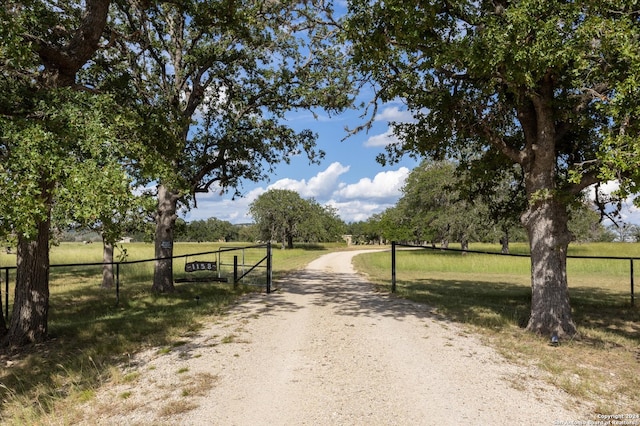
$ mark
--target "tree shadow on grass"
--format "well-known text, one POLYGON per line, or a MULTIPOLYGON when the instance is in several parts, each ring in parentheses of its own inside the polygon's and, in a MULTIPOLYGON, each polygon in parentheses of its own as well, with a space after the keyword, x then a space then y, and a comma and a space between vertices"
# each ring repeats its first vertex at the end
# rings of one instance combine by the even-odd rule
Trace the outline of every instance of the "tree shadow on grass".
MULTIPOLYGON (((530 316, 531 302, 531 288, 507 282, 494 282, 462 280, 441 280, 423 279, 410 282, 398 282, 398 294, 416 301, 438 307, 438 312, 456 322, 469 323, 485 327, 500 328, 507 325, 516 325, 521 328, 526 327, 530 316)), ((591 287, 569 288, 574 321, 578 327, 598 330, 614 334, 624 338, 634 340, 640 344, 640 308, 631 306, 629 295, 591 287)))
MULTIPOLYGON (((218 313, 238 296, 230 284, 180 285, 176 294, 162 295, 150 293, 150 282, 123 285, 120 304, 116 307, 113 290, 103 290, 96 286, 84 286, 69 290, 62 295, 52 295, 50 329, 55 338, 46 344, 33 348, 31 356, 21 356, 14 360, 0 356, 0 363, 12 362, 12 367, 0 370, 0 381, 5 387, 0 390, 0 398, 5 399, 6 390, 29 397, 45 382, 52 393, 38 392, 38 405, 46 407, 63 393, 70 392, 72 388, 90 389, 100 383, 111 366, 119 365, 129 354, 130 348, 181 344, 181 351, 187 355, 198 347, 174 340, 173 326, 178 325, 192 333, 198 333, 197 326, 189 328, 194 312, 207 315, 218 313), (60 386, 60 375, 66 383, 60 386)), ((305 308, 285 298, 285 292, 308 296, 312 304, 330 307, 333 314, 343 316, 386 316, 401 321, 409 316, 474 324, 498 329, 511 325, 525 326, 529 318, 531 289, 527 286, 506 282, 425 279, 398 282, 398 297, 388 293, 388 286, 375 287, 359 274, 312 270, 294 272, 283 279, 282 291, 264 297, 258 311, 242 304, 235 307, 250 314, 275 315, 280 311, 291 311, 305 308)), ((579 327, 595 328, 640 341, 639 308, 630 308, 627 296, 593 288, 570 288, 574 317, 579 327)))
MULTIPOLYGON (((49 317, 49 340, 44 343, 23 348, 18 352, 0 353, 0 365, 9 367, 0 369, 0 399, 5 400, 18 398, 35 399, 34 406, 45 412, 52 408, 55 401, 72 393, 92 389, 104 382, 113 366, 117 366, 128 360, 134 351, 153 346, 172 346, 176 344, 176 328, 187 334, 197 332, 201 324, 193 320, 196 315, 213 315, 221 313, 247 289, 234 289, 232 285, 190 285, 180 286, 175 294, 152 294, 150 282, 129 285, 122 289, 120 303, 116 306, 113 289, 106 290, 94 285, 79 285, 62 293, 51 295, 49 317)), ((0 424, 4 414, 0 409, 0 424)))
MULTIPOLYGON (((635 341, 640 345, 640 307, 631 305, 630 295, 591 287, 570 288, 571 303, 576 324, 581 327, 602 331, 635 341)), ((592 343, 604 343, 595 341, 592 343)))
POLYGON ((438 312, 454 321, 464 323, 470 323, 484 327, 499 328, 514 324, 520 327, 525 327, 529 319, 531 292, 530 288, 515 284, 504 282, 488 282, 478 281, 422 279, 410 282, 397 282, 398 295, 438 307, 438 312))

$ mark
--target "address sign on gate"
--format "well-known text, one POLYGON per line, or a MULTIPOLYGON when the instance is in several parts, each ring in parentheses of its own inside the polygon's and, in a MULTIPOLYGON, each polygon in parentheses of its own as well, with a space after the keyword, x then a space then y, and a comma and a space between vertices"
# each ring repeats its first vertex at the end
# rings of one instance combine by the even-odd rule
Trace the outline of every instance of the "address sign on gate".
POLYGON ((204 271, 217 271, 217 264, 215 261, 211 262, 203 261, 196 261, 194 262, 189 262, 185 264, 185 272, 204 271))

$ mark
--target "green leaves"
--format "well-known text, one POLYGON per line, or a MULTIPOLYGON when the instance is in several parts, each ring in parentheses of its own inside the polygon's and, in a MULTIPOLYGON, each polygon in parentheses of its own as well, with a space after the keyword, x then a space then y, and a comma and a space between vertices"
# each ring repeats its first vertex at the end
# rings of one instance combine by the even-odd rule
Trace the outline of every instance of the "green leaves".
POLYGON ((294 240, 307 242, 334 241, 339 239, 343 226, 334 209, 321 206, 314 200, 303 200, 296 191, 280 189, 272 189, 259 196, 250 206, 249 211, 260 231, 262 239, 280 241, 291 249, 294 240))
MULTIPOLYGON (((25 118, 6 119, 0 135, 4 147, 3 166, 0 170, 0 191, 12 195, 12 203, 2 203, 0 217, 3 229, 30 235, 37 222, 48 219, 51 205, 64 206, 65 221, 85 221, 89 218, 99 216, 98 210, 109 202, 109 194, 116 188, 121 191, 124 171, 120 161, 125 158, 119 136, 127 130, 128 122, 118 113, 119 108, 108 95, 100 96, 63 88, 45 92, 33 102, 34 106, 25 118)), ((129 186, 125 185, 127 195, 131 195, 129 186)))
POLYGON ((132 34, 127 40, 115 39, 111 46, 86 73, 87 78, 96 78, 119 93, 119 98, 137 111, 144 126, 140 136, 154 154, 144 156, 145 171, 175 190, 186 193, 206 192, 214 183, 226 190, 236 190, 242 180, 260 180, 265 178, 279 162, 286 161, 292 155, 305 154, 313 163, 324 155, 315 149, 315 135, 309 131, 294 132, 284 118, 288 111, 305 109, 313 112, 321 108, 334 113, 351 105, 353 90, 351 77, 345 65, 345 55, 335 36, 339 23, 331 14, 331 5, 323 2, 308 3, 295 1, 271 2, 244 0, 240 2, 216 1, 159 2, 148 8, 120 3, 114 10, 110 25, 117 34, 132 34))
POLYGON ((414 114, 415 122, 396 125, 394 129, 404 144, 391 147, 385 159, 395 161, 403 155, 423 155, 434 159, 461 158, 468 152, 482 153, 494 148, 525 169, 542 158, 533 148, 554 154, 545 166, 554 179, 547 179, 546 185, 557 185, 573 194, 599 179, 628 180, 629 191, 634 186, 637 149, 634 141, 640 137, 640 92, 640 31, 633 1, 605 2, 586 0, 575 2, 552 2, 541 0, 510 2, 433 1, 408 3, 399 1, 371 2, 352 0, 345 28, 347 39, 353 43, 354 62, 364 77, 377 84, 376 101, 402 100, 414 114), (538 148, 544 137, 545 148, 538 148))

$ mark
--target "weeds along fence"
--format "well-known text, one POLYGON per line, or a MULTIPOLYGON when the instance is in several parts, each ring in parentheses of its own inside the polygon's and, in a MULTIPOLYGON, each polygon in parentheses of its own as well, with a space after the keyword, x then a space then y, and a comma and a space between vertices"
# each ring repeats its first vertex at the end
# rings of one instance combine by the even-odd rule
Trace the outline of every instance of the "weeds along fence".
MULTIPOLYGON (((217 250, 172 256, 174 283, 201 283, 230 282, 235 287, 240 284, 251 286, 264 287, 267 293, 271 293, 272 279, 272 252, 271 243, 240 247, 235 246, 221 247, 217 250)), ((65 287, 72 289, 76 284, 91 281, 98 287, 102 281, 104 262, 95 262, 91 263, 70 263, 50 265, 51 282, 63 282, 65 287)), ((125 278, 127 282, 148 281, 153 275, 153 265, 158 260, 166 260, 166 258, 153 258, 149 259, 116 261, 112 263, 114 279, 115 305, 120 304, 120 292, 125 278)), ((15 281, 16 266, 5 266, 0 268, 0 300, 4 305, 5 320, 9 318, 10 294, 10 283, 15 281)))
MULTIPOLYGON (((634 265, 640 258, 636 257, 600 256, 568 255, 568 278, 570 282, 570 288, 574 284, 581 287, 619 292, 619 280, 628 280, 629 285, 628 290, 631 306, 635 306, 634 265)), ((452 253, 475 255, 482 255, 482 261, 472 264, 468 256, 460 257, 453 261, 448 260, 443 264, 444 272, 461 272, 475 274, 493 269, 488 260, 490 256, 495 258, 499 257, 530 258, 530 254, 512 253, 505 253, 477 250, 464 250, 453 248, 445 248, 392 242, 391 259, 391 291, 395 293, 397 289, 397 274, 404 266, 398 263, 398 252, 411 253, 415 256, 421 257, 421 265, 416 268, 428 267, 420 253, 426 251, 433 253, 452 253)), ((504 266, 500 271, 494 273, 506 275, 522 275, 522 268, 508 267, 504 266)), ((530 261, 525 266, 530 268, 530 261)), ((431 269, 439 266, 432 265, 431 269)), ((530 274, 530 269, 526 271, 530 274)))

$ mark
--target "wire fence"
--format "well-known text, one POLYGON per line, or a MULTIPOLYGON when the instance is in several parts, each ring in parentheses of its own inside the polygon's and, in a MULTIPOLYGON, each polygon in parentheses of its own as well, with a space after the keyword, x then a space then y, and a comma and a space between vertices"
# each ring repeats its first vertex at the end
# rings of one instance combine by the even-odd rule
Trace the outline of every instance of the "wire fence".
MULTIPOLYGON (((398 269, 397 254, 398 248, 404 248, 416 250, 422 250, 444 252, 454 252, 472 254, 526 258, 530 258, 530 254, 506 253, 477 250, 465 250, 452 248, 448 248, 400 243, 392 241, 391 260, 391 291, 396 293, 397 283, 397 277, 398 269)), ((568 255, 566 259, 584 259, 590 262, 594 262, 598 260, 612 261, 628 263, 629 290, 629 294, 631 306, 635 306, 634 262, 640 260, 640 258, 636 257, 602 256, 592 256, 568 255)), ((611 268, 611 264, 607 264, 603 268, 611 268)))
MULTIPOLYGON (((114 276, 115 305, 120 304, 120 293, 124 276, 130 281, 148 279, 153 273, 153 264, 157 261, 172 260, 173 268, 174 282, 231 282, 235 286, 240 283, 250 286, 264 287, 267 293, 271 293, 272 275, 272 258, 271 243, 239 247, 222 247, 217 250, 179 255, 168 258, 157 258, 137 260, 111 262, 114 276)), ((84 278, 89 279, 101 278, 105 262, 93 262, 91 263, 77 263, 53 264, 49 266, 57 280, 84 278)), ((10 296, 10 283, 15 282, 16 266, 0 267, 0 290, 0 299, 4 304, 4 319, 9 320, 10 296)))

